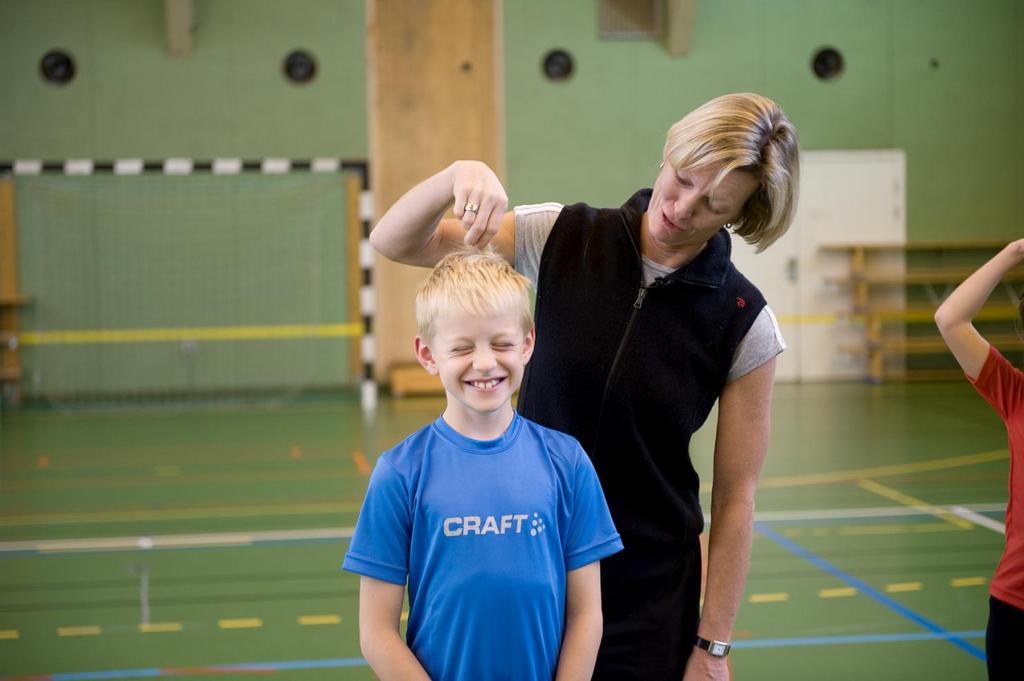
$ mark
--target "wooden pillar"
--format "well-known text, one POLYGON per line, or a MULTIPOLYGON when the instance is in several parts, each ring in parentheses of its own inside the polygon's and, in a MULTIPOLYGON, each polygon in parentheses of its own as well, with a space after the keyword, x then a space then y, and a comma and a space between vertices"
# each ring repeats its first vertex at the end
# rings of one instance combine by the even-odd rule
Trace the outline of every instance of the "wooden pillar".
POLYGON ((866 249, 861 246, 854 246, 852 253, 851 269, 850 272, 853 283, 854 299, 853 310, 858 313, 863 313, 869 308, 869 296, 868 285, 866 281, 866 249))
MULTIPOLYGON (((346 215, 347 291, 348 323, 360 325, 363 323, 360 306, 360 292, 363 280, 360 256, 363 223, 360 211, 360 197, 362 190, 362 178, 348 172, 344 177, 346 204, 346 215)), ((359 337, 352 337, 350 341, 350 378, 353 385, 359 385, 363 373, 362 354, 359 337)))
POLYGON ((169 52, 172 57, 181 58, 191 56, 191 36, 194 13, 193 0, 165 0, 166 32, 169 52))
POLYGON ((884 381, 884 365, 885 353, 883 345, 882 320, 880 314, 876 313, 867 315, 867 328, 866 335, 869 352, 869 375, 871 382, 880 383, 884 381))
MULTIPOLYGON (((371 184, 377 217, 408 189, 458 159, 479 159, 489 164, 501 178, 504 174, 503 92, 500 0, 367 0, 371 184)), ((378 346, 376 376, 385 377, 397 365, 415 363, 413 340, 415 335, 414 294, 427 271, 391 263, 377 256, 375 278, 377 294, 376 318, 378 346)))
POLYGON ((0 385, 5 385, 7 393, 13 402, 17 402, 20 396, 19 383, 21 376, 21 364, 17 344, 18 322, 18 309, 28 301, 18 294, 17 275, 17 251, 14 194, 14 182, 11 176, 0 177, 0 385))
POLYGON ((667 0, 665 11, 666 26, 664 42, 669 55, 683 57, 688 56, 690 51, 696 14, 696 0, 667 0))

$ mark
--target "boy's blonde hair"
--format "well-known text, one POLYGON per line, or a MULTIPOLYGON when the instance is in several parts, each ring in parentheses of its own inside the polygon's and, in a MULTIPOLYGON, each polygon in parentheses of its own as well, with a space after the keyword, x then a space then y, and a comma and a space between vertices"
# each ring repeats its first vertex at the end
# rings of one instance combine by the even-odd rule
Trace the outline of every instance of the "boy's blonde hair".
POLYGON ((440 261, 419 288, 416 297, 416 312, 419 335, 428 341, 435 335, 437 320, 446 315, 461 313, 482 317, 509 314, 519 319, 525 334, 534 327, 529 290, 531 285, 528 279, 514 270, 504 258, 489 247, 482 251, 468 248, 451 253, 440 261))
POLYGON ((735 232, 762 251, 786 232, 795 212, 798 188, 799 156, 797 132, 781 108, 774 101, 754 93, 739 93, 721 96, 704 104, 688 114, 669 129, 663 152, 663 160, 677 170, 690 170, 711 165, 722 165, 712 188, 712 193, 729 171, 740 170, 753 174, 759 186, 744 207, 741 217, 733 226, 735 232))

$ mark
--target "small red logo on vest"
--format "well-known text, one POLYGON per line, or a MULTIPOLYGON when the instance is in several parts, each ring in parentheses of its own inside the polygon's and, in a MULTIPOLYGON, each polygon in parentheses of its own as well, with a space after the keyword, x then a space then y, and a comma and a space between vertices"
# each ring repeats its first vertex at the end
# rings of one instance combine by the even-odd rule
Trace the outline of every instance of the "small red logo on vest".
POLYGON ((736 303, 739 308, 744 308, 746 304, 746 303, 745 299, 741 297, 737 297, 736 299, 736 303))

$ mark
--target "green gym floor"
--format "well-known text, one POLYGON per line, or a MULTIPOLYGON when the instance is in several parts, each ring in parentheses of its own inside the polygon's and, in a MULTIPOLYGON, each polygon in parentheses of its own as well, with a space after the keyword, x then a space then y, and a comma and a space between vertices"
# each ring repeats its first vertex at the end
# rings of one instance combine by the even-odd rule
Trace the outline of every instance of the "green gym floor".
MULTIPOLYGON (((190 677, 190 681, 256 673, 288 679, 373 679, 357 647, 357 578, 339 569, 376 454, 437 415, 443 403, 437 399, 383 400, 372 420, 362 417, 356 397, 318 397, 275 406, 59 412, 39 409, 5 410, 0 426, 0 678, 7 681, 190 677)), ((774 679, 910 679, 974 680, 982 678, 988 581, 1001 552, 1008 469, 1005 431, 987 405, 962 382, 871 386, 853 383, 778 386, 775 391, 772 444, 762 477, 750 574, 735 633, 734 674, 739 681, 774 679)), ((694 443, 699 470, 710 471, 712 430, 704 429, 694 443)))

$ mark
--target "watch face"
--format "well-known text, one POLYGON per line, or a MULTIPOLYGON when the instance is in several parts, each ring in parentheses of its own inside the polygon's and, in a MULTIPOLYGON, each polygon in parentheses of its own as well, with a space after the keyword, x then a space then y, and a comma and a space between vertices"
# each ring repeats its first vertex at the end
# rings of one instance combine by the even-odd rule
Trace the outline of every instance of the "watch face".
POLYGON ((716 656, 724 656, 726 653, 727 646, 720 642, 713 642, 711 646, 709 651, 711 655, 716 656))

